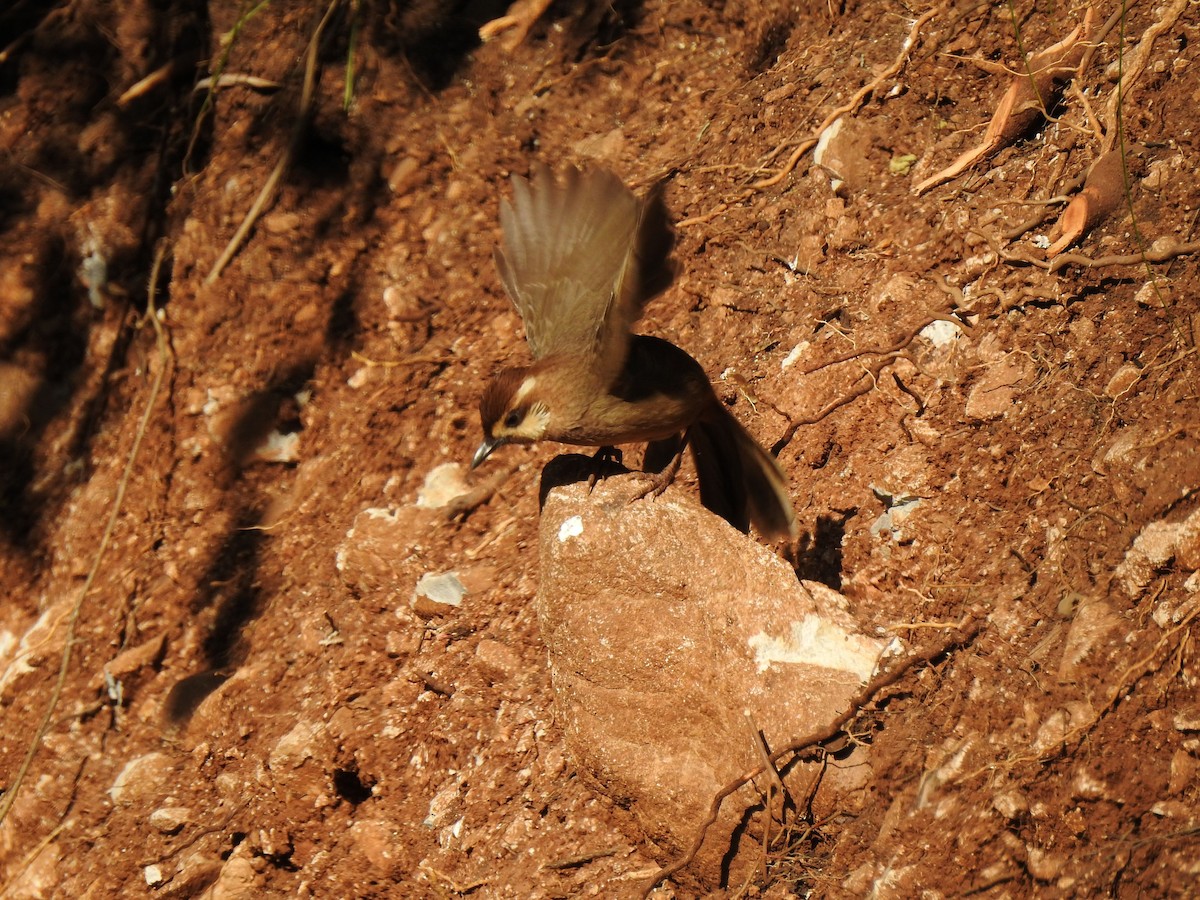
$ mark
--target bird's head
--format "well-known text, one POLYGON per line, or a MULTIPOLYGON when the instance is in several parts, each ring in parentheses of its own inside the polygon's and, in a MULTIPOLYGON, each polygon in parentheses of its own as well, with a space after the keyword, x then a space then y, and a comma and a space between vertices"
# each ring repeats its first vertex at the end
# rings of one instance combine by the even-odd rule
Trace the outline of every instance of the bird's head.
POLYGON ((541 439, 546 433, 550 416, 549 409, 540 397, 538 377, 528 368, 512 368, 500 372, 488 386, 481 397, 480 414, 484 439, 474 455, 471 465, 472 469, 478 466, 498 447, 508 443, 531 443, 541 439))

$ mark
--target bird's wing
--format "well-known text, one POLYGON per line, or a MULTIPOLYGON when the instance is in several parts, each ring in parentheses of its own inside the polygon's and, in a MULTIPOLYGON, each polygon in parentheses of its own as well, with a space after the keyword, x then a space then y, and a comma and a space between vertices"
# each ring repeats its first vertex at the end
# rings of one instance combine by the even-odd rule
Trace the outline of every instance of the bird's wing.
POLYGON ((592 371, 606 383, 615 378, 627 357, 630 329, 640 316, 645 302, 671 284, 675 271, 668 258, 675 239, 659 189, 640 201, 614 174, 600 168, 583 173, 569 167, 561 184, 546 166, 535 166, 530 182, 514 175, 512 200, 501 202, 502 244, 494 254, 501 279, 524 321, 528 343, 536 358, 559 353, 593 358, 592 371))

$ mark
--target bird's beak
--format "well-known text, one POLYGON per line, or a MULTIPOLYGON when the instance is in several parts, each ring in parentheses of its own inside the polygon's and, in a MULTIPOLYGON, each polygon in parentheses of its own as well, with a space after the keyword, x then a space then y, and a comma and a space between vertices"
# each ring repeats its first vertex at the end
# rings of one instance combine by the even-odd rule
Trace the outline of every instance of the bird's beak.
POLYGON ((470 467, 471 471, 476 468, 498 447, 505 442, 503 439, 493 439, 485 439, 480 445, 474 455, 470 467))

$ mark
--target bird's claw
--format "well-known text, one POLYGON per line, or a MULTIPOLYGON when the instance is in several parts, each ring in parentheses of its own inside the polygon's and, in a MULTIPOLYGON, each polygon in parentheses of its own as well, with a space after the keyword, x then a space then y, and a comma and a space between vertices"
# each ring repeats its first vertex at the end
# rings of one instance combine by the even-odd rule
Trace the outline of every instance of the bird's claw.
POLYGON ((590 493, 604 473, 604 469, 610 465, 623 466, 623 454, 621 450, 611 446, 601 446, 592 457, 592 471, 588 479, 588 488, 590 493))
POLYGON ((629 498, 630 503, 648 496, 659 497, 672 484, 679 470, 682 460, 683 447, 682 443, 675 454, 663 468, 656 472, 644 472, 639 474, 647 481, 647 485, 629 498))

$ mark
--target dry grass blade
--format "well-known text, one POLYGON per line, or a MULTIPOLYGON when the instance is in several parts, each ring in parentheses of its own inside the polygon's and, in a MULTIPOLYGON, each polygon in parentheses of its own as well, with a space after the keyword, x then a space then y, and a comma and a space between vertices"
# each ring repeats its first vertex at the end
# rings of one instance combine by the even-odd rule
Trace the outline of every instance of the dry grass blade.
POLYGON ((207 285, 215 282, 244 242, 249 232, 274 196, 279 183, 295 156, 308 124, 312 106, 321 41, 324 30, 338 7, 340 0, 332 0, 309 40, 303 85, 295 122, 286 148, 236 231, 203 282, 207 285))
POLYGON ((112 501, 110 514, 84 583, 69 613, 60 664, 50 699, 20 767, 9 783, 0 802, 0 822, 4 821, 13 805, 53 719, 64 690, 71 661, 77 626, 84 603, 97 577, 123 507, 123 502, 143 440, 163 386, 169 355, 166 337, 155 306, 155 290, 166 249, 160 246, 151 269, 148 291, 147 318, 155 329, 159 363, 127 460, 112 501))

